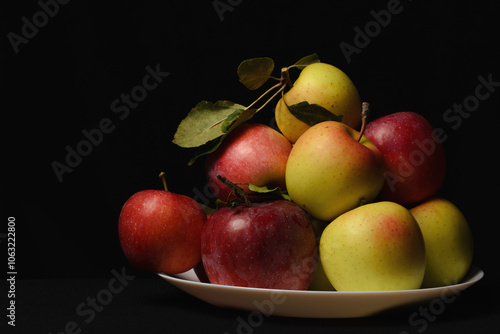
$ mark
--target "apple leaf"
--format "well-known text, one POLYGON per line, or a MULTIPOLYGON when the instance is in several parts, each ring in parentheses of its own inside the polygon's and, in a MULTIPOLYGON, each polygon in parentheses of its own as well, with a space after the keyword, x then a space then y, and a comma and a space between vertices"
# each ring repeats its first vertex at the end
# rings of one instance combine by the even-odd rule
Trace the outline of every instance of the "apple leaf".
POLYGON ((259 89, 269 78, 274 68, 274 60, 268 57, 262 57, 260 58, 255 58, 244 60, 238 67, 237 72, 240 82, 246 87, 251 90, 259 89))
POLYGON ((301 70, 307 66, 311 64, 320 62, 319 56, 315 53, 310 55, 309 55, 302 58, 293 65, 289 67, 295 67, 301 70))
POLYGON ((251 191, 262 194, 266 194, 279 197, 286 200, 291 201, 291 199, 287 192, 280 189, 280 187, 277 187, 270 189, 266 186, 259 187, 252 184, 248 184, 248 187, 251 191))
POLYGON ((221 131, 224 133, 228 132, 231 128, 232 126, 239 118, 244 111, 243 109, 239 109, 235 111, 230 115, 228 116, 227 117, 223 123, 222 122, 221 131))
POLYGON ((202 203, 199 203, 202 208, 207 216, 208 215, 215 213, 218 210, 215 208, 213 208, 206 205, 202 203))
POLYGON ((198 158, 204 155, 209 154, 217 150, 220 145, 227 135, 233 130, 240 125, 252 118, 256 111, 256 109, 238 109, 228 116, 221 125, 221 130, 222 134, 214 138, 205 144, 199 147, 196 151, 192 159, 187 163, 190 167, 196 160, 198 158))
POLYGON ((341 122, 343 115, 336 115, 332 113, 323 107, 317 104, 310 104, 306 101, 305 101, 289 106, 287 106, 291 113, 297 118, 307 124, 311 126, 324 121, 336 121, 341 122))
POLYGON ((238 115, 233 114, 229 116, 228 117, 225 121, 222 126, 222 130, 225 134, 221 137, 221 141, 222 140, 228 135, 230 131, 234 129, 238 126, 249 120, 254 116, 257 111, 257 109, 253 108, 249 109, 245 109, 241 110, 236 114, 238 115))
POLYGON ((187 148, 198 147, 205 144, 214 139, 223 135, 228 129, 228 124, 225 123, 229 116, 236 118, 235 114, 240 111, 245 110, 244 106, 228 101, 218 101, 214 103, 207 101, 202 101, 196 105, 180 123, 174 136, 173 143, 181 147, 187 148))

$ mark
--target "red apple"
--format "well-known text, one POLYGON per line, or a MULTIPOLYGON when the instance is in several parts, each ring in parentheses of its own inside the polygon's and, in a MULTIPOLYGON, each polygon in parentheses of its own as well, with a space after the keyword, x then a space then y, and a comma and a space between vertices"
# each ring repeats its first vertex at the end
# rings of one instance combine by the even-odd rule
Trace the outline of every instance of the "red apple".
POLYGON ((161 190, 144 190, 136 193, 127 200, 122 209, 119 218, 119 237, 122 249, 129 262, 136 267, 148 271, 174 274, 186 271, 194 267, 201 259, 201 233, 206 220, 206 214, 198 203, 189 197, 161 190))
MULTIPOLYGON (((285 171, 287 162, 292 146, 290 142, 279 132, 266 125, 254 123, 244 123, 231 132, 216 151, 208 155, 205 166, 207 180, 211 190, 216 197, 223 201, 230 199, 230 189, 217 179, 217 175, 222 175, 233 182, 238 183, 249 183, 259 186, 269 185, 274 186, 279 186, 282 190, 286 189, 285 178, 285 171)), ((244 190, 249 191, 247 185, 240 185, 244 190)))
POLYGON ((226 285, 263 288, 288 289, 307 289, 312 279, 317 263, 317 241, 313 227, 306 213, 298 206, 291 202, 282 200, 272 202, 254 203, 249 206, 241 206, 234 208, 225 207, 215 212, 208 220, 203 230, 202 237, 202 258, 206 273, 211 283, 226 285))
POLYGON ((403 205, 420 202, 434 195, 442 186, 445 175, 445 158, 439 135, 439 130, 435 130, 425 118, 415 112, 400 112, 387 115, 370 122, 366 127, 365 134, 377 147, 383 155, 386 167, 386 179, 383 187, 379 195, 380 200, 396 202, 403 205))

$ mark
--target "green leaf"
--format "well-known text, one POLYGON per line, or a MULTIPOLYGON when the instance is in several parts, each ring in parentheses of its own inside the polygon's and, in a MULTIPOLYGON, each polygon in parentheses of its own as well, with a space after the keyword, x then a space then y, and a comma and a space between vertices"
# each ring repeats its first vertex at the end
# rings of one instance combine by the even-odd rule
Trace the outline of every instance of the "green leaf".
POLYGON ((229 130, 232 126, 238 119, 240 116, 244 111, 243 109, 238 109, 226 118, 226 119, 223 123, 221 129, 223 133, 225 133, 229 131, 229 130))
POLYGON ((222 123, 221 127, 222 135, 215 138, 204 145, 198 148, 193 157, 188 163, 189 166, 193 164, 196 160, 198 158, 216 151, 222 142, 230 132, 236 128, 241 124, 247 121, 252 118, 256 111, 256 109, 238 109, 226 118, 226 120, 222 123))
POLYGON ((297 118, 307 124, 311 126, 324 121, 336 121, 341 122, 343 115, 336 115, 332 113, 323 107, 317 104, 309 104, 306 100, 295 105, 287 106, 291 113, 297 118))
POLYGON ((242 110, 246 107, 229 101, 219 101, 215 103, 207 101, 202 101, 196 105, 180 123, 174 136, 173 143, 181 147, 187 148, 198 147, 205 144, 214 139, 223 135, 222 126, 229 116, 234 114, 237 110, 242 110))
POLYGON ((237 71, 240 82, 246 87, 251 90, 257 89, 263 85, 269 78, 274 68, 274 62, 272 58, 266 57, 260 58, 255 58, 244 60, 238 67, 237 71))
POLYGON ((315 53, 310 55, 309 55, 302 58, 293 65, 289 67, 296 67, 301 70, 307 66, 311 64, 320 62, 319 56, 315 53))
POLYGON ((230 131, 234 129, 241 124, 251 119, 257 111, 258 110, 254 108, 250 108, 252 109, 239 110, 239 113, 236 115, 230 115, 226 120, 223 125, 223 128, 224 134, 221 139, 223 140, 229 133, 230 131))
POLYGON ((199 203, 202 208, 207 216, 208 215, 215 213, 217 210, 216 208, 212 208, 202 203, 199 203))
POLYGON ((266 186, 259 187, 252 184, 248 184, 248 187, 251 191, 262 194, 267 194, 279 197, 286 200, 291 201, 290 197, 286 192, 281 190, 280 187, 277 187, 270 189, 266 186))

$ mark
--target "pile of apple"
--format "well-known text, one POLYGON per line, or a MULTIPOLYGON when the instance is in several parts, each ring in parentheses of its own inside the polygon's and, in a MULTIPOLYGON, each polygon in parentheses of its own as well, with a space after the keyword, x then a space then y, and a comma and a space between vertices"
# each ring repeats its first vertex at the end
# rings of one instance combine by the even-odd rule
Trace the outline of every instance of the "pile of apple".
MULTIPOLYGON (((119 219, 119 237, 123 251, 132 265, 148 271, 177 274, 194 268, 201 281, 217 284, 276 289, 359 291, 405 290, 454 284, 463 279, 472 264, 473 241, 469 225, 460 210, 448 200, 436 196, 445 178, 445 159, 439 134, 425 118, 414 112, 400 112, 384 116, 367 123, 368 105, 362 102, 355 86, 346 74, 334 66, 317 61, 299 62, 300 75, 285 94, 284 88, 290 81, 287 71, 277 86, 282 94, 274 110, 279 132, 266 125, 249 122, 251 108, 229 110, 228 104, 208 105, 211 112, 226 112, 219 122, 222 131, 216 139, 206 140, 210 145, 205 162, 206 179, 214 196, 218 198, 216 210, 204 208, 191 198, 164 190, 146 190, 136 193, 124 204, 119 219)), ((259 63, 259 74, 272 71, 259 63)), ((214 125, 199 132, 206 134, 214 125)))

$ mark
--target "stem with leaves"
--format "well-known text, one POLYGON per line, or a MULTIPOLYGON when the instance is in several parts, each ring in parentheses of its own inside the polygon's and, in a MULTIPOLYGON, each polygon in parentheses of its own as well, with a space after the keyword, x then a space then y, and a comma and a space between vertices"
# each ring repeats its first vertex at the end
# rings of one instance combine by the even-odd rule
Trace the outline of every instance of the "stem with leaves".
POLYGON ((239 199, 244 201, 245 205, 245 206, 250 207, 251 203, 246 192, 240 187, 226 178, 220 175, 217 175, 217 179, 218 179, 231 190, 231 194, 232 193, 239 199))
POLYGON ((294 67, 300 70, 311 64, 319 61, 318 55, 314 54, 302 58, 292 66, 281 68, 281 78, 270 76, 274 68, 274 61, 268 57, 248 59, 242 62, 238 68, 238 75, 241 83, 251 90, 258 89, 270 79, 280 81, 268 89, 247 107, 233 102, 224 100, 215 102, 203 101, 197 104, 180 123, 174 136, 173 143, 184 148, 197 148, 195 155, 188 163, 189 166, 200 156, 211 153, 216 150, 227 135, 233 130, 251 118, 265 107, 279 94, 284 92, 287 86, 293 86, 289 73, 289 69, 294 67), (258 108, 254 106, 264 98, 268 99, 258 108), (272 91, 272 96, 267 98, 272 91))

